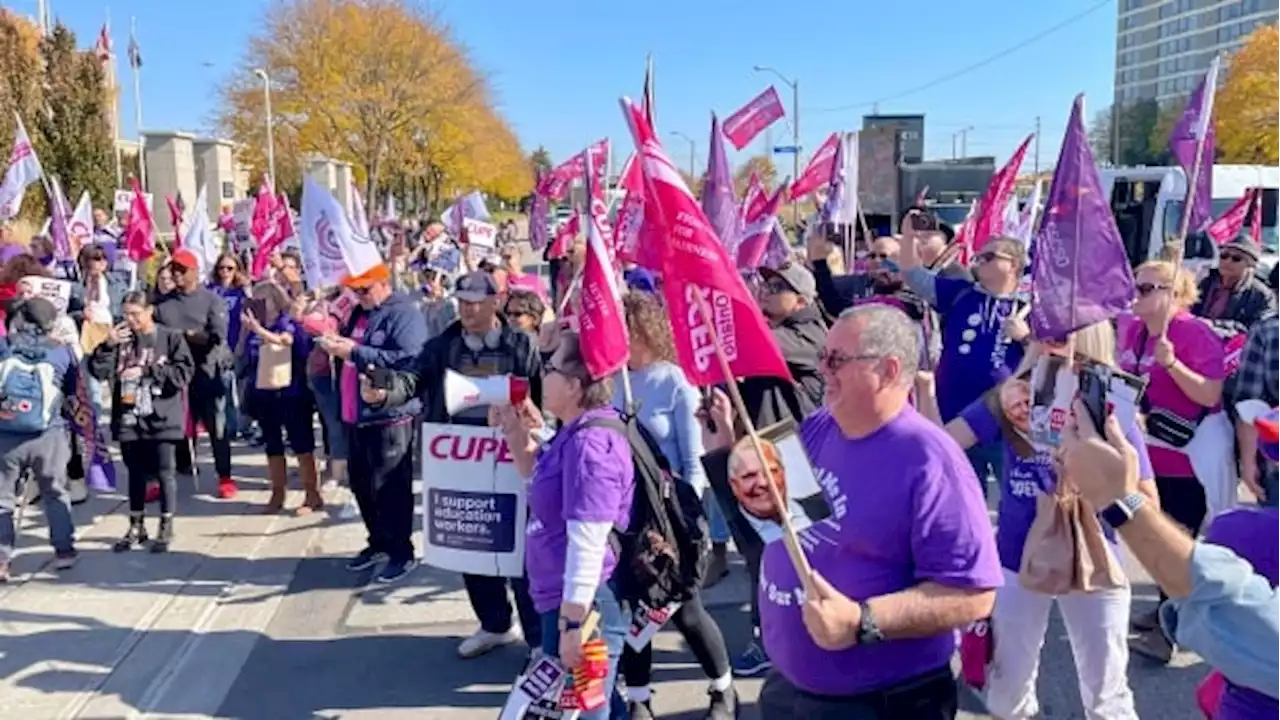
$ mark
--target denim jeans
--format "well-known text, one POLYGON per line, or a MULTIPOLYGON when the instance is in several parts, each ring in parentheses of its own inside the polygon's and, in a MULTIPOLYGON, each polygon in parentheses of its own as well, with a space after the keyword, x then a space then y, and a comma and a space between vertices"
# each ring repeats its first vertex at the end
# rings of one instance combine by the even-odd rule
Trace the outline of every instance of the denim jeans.
POLYGON ((713 543, 727 543, 732 538, 727 521, 714 492, 705 492, 703 499, 703 504, 709 526, 710 536, 713 543))
POLYGON ((238 381, 234 370, 227 370, 222 373, 222 380, 225 391, 226 402, 225 407, 225 430, 227 438, 237 438, 240 433, 240 399, 238 381))
POLYGON ((0 562, 7 562, 12 558, 16 536, 14 513, 18 500, 15 492, 20 478, 30 472, 30 481, 37 483, 52 545, 57 553, 66 553, 73 550, 74 529, 67 486, 67 469, 70 459, 70 445, 67 427, 57 425, 36 436, 14 435, 0 435, 0 562))
POLYGON ((310 384, 315 400, 316 407, 322 419, 328 445, 327 457, 331 460, 347 460, 349 453, 347 438, 341 417, 340 396, 336 385, 329 376, 312 377, 310 384))
MULTIPOLYGON (((604 687, 604 695, 608 699, 604 705, 590 712, 585 712, 579 715, 580 720, 609 720, 615 701, 615 688, 619 663, 629 625, 629 619, 610 585, 606 583, 601 585, 594 600, 594 610, 600 615, 599 631, 607 646, 609 665, 604 687)), ((541 614, 542 638, 541 646, 544 654, 559 658, 559 608, 541 614)))

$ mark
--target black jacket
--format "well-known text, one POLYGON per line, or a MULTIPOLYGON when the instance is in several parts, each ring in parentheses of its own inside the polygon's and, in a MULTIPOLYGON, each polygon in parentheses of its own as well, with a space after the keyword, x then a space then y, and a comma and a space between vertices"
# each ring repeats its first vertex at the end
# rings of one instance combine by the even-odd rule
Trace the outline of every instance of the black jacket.
POLYGON ((118 376, 121 347, 105 342, 99 345, 88 358, 87 367, 89 374, 97 380, 110 383, 112 392, 111 428, 113 436, 119 443, 144 439, 178 441, 185 437, 186 404, 184 400, 184 391, 193 377, 195 366, 190 350, 180 332, 158 325, 152 336, 137 336, 126 348, 132 347, 134 343, 141 343, 143 348, 151 348, 154 354, 143 368, 142 385, 152 391, 153 414, 139 419, 136 425, 123 425, 122 418, 125 407, 121 400, 118 376))
POLYGON ((201 285, 187 294, 177 289, 156 299, 154 312, 156 323, 176 331, 187 341, 193 361, 198 371, 197 380, 208 383, 220 378, 221 370, 232 367, 232 356, 227 344, 229 318, 226 303, 220 296, 201 285))
POLYGON ((1246 332, 1262 319, 1276 311, 1275 298, 1263 281, 1251 273, 1233 290, 1224 314, 1219 317, 1208 317, 1206 313, 1208 306, 1212 301, 1214 293, 1223 284, 1219 273, 1215 268, 1199 283, 1199 298, 1192 308, 1192 314, 1208 319, 1217 327, 1238 332, 1246 332))
POLYGON ((812 306, 799 309, 772 329, 774 338, 792 375, 793 383, 770 377, 751 377, 738 382, 746 409, 757 428, 763 428, 789 418, 798 423, 822 403, 825 385, 819 371, 820 355, 825 343, 827 327, 818 308, 812 306))
MULTIPOLYGON (((469 424, 463 419, 454 419, 446 410, 443 382, 446 369, 458 368, 462 352, 467 352, 464 342, 461 321, 455 321, 445 331, 428 342, 419 356, 413 371, 393 373, 385 406, 395 406, 403 404, 415 397, 421 397, 423 406, 422 422, 469 424)), ((514 329, 502 319, 500 338, 494 352, 502 356, 505 366, 500 373, 529 379, 530 400, 541 408, 542 390, 542 359, 534 339, 529 333, 514 329)))

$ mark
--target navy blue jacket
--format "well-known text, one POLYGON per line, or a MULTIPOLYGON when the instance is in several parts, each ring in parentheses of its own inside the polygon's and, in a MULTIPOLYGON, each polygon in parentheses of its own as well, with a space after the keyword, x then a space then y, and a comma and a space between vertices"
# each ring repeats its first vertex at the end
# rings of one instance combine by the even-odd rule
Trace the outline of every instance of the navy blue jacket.
MULTIPOLYGON (((360 307, 354 309, 342 335, 349 337, 360 317, 367 317, 367 324, 361 343, 352 349, 350 360, 359 372, 363 372, 370 366, 403 371, 411 371, 428 338, 425 318, 418 305, 403 293, 395 292, 377 308, 367 311, 360 307)), ((359 400, 358 425, 388 422, 407 416, 416 416, 422 412, 421 399, 414 397, 402 405, 371 407, 359 400)))

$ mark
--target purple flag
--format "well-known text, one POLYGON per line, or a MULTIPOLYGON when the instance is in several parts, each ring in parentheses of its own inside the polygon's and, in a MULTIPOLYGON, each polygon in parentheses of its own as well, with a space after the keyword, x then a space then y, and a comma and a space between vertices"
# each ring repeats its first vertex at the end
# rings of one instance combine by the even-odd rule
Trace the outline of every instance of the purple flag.
MULTIPOLYGON (((547 198, 535 190, 530 210, 528 234, 531 247, 534 251, 541 251, 548 245, 548 205, 547 198)), ((535 181, 535 189, 541 180, 540 175, 535 181)))
POLYGON ((1083 94, 1075 99, 1033 251, 1033 300, 1029 323, 1036 339, 1062 339, 1075 330, 1114 317, 1128 309, 1134 293, 1133 279, 1125 248, 1101 185, 1083 121, 1083 94))
POLYGON ((701 195, 701 206, 713 230, 724 247, 731 248, 736 246, 740 232, 738 207, 734 194, 730 171, 718 118, 713 112, 711 119, 711 132, 707 172, 701 195))
POLYGON ((824 225, 833 221, 840 211, 843 203, 844 188, 846 171, 844 157, 845 142, 843 134, 837 145, 831 176, 828 186, 827 195, 820 212, 820 220, 824 225))
POLYGON ((762 266, 776 270, 787 264, 791 261, 791 248, 779 223, 775 221, 762 260, 762 266))
POLYGON ((1199 232, 1212 222, 1212 178, 1216 144, 1216 134, 1212 120, 1214 99, 1220 62, 1215 56, 1208 71, 1189 98, 1187 106, 1170 135, 1169 148, 1186 175, 1189 185, 1196 170, 1196 150, 1200 149, 1199 170, 1196 176, 1194 189, 1188 188, 1187 201, 1189 207, 1184 210, 1188 218, 1186 225, 1188 232, 1199 232))
POLYGON ((55 176, 49 186, 49 201, 50 223, 49 233, 53 247, 55 259, 60 261, 73 260, 67 224, 67 218, 70 213, 69 207, 59 183, 55 176))

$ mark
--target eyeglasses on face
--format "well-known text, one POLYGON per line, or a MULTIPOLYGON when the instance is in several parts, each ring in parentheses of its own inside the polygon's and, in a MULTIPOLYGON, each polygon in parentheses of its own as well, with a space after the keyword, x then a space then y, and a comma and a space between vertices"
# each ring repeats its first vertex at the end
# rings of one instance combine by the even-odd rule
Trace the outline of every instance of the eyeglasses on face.
POLYGON ((1170 286, 1166 284, 1140 283, 1135 286, 1135 288, 1138 296, 1145 297, 1150 295, 1155 292, 1169 289, 1170 286))
POLYGON ((1246 262, 1250 260, 1247 256, 1236 253, 1223 253, 1219 256, 1221 261, 1226 262, 1246 262))
POLYGON ((219 265, 216 269, 220 272, 234 272, 237 268, 233 265, 219 265))
POLYGON ((868 260, 872 260, 881 261, 893 259, 893 256, 887 253, 879 252, 871 252, 866 255, 868 260))
POLYGON ((978 254, 975 259, 979 263, 984 263, 992 262, 999 259, 1008 260, 1012 261, 1013 259, 1011 255, 1004 253, 988 251, 978 254))
POLYGON ((873 355, 865 355, 847 354, 837 350, 832 350, 825 348, 819 353, 819 364, 832 372, 837 372, 849 363, 875 360, 879 360, 881 356, 873 355))

